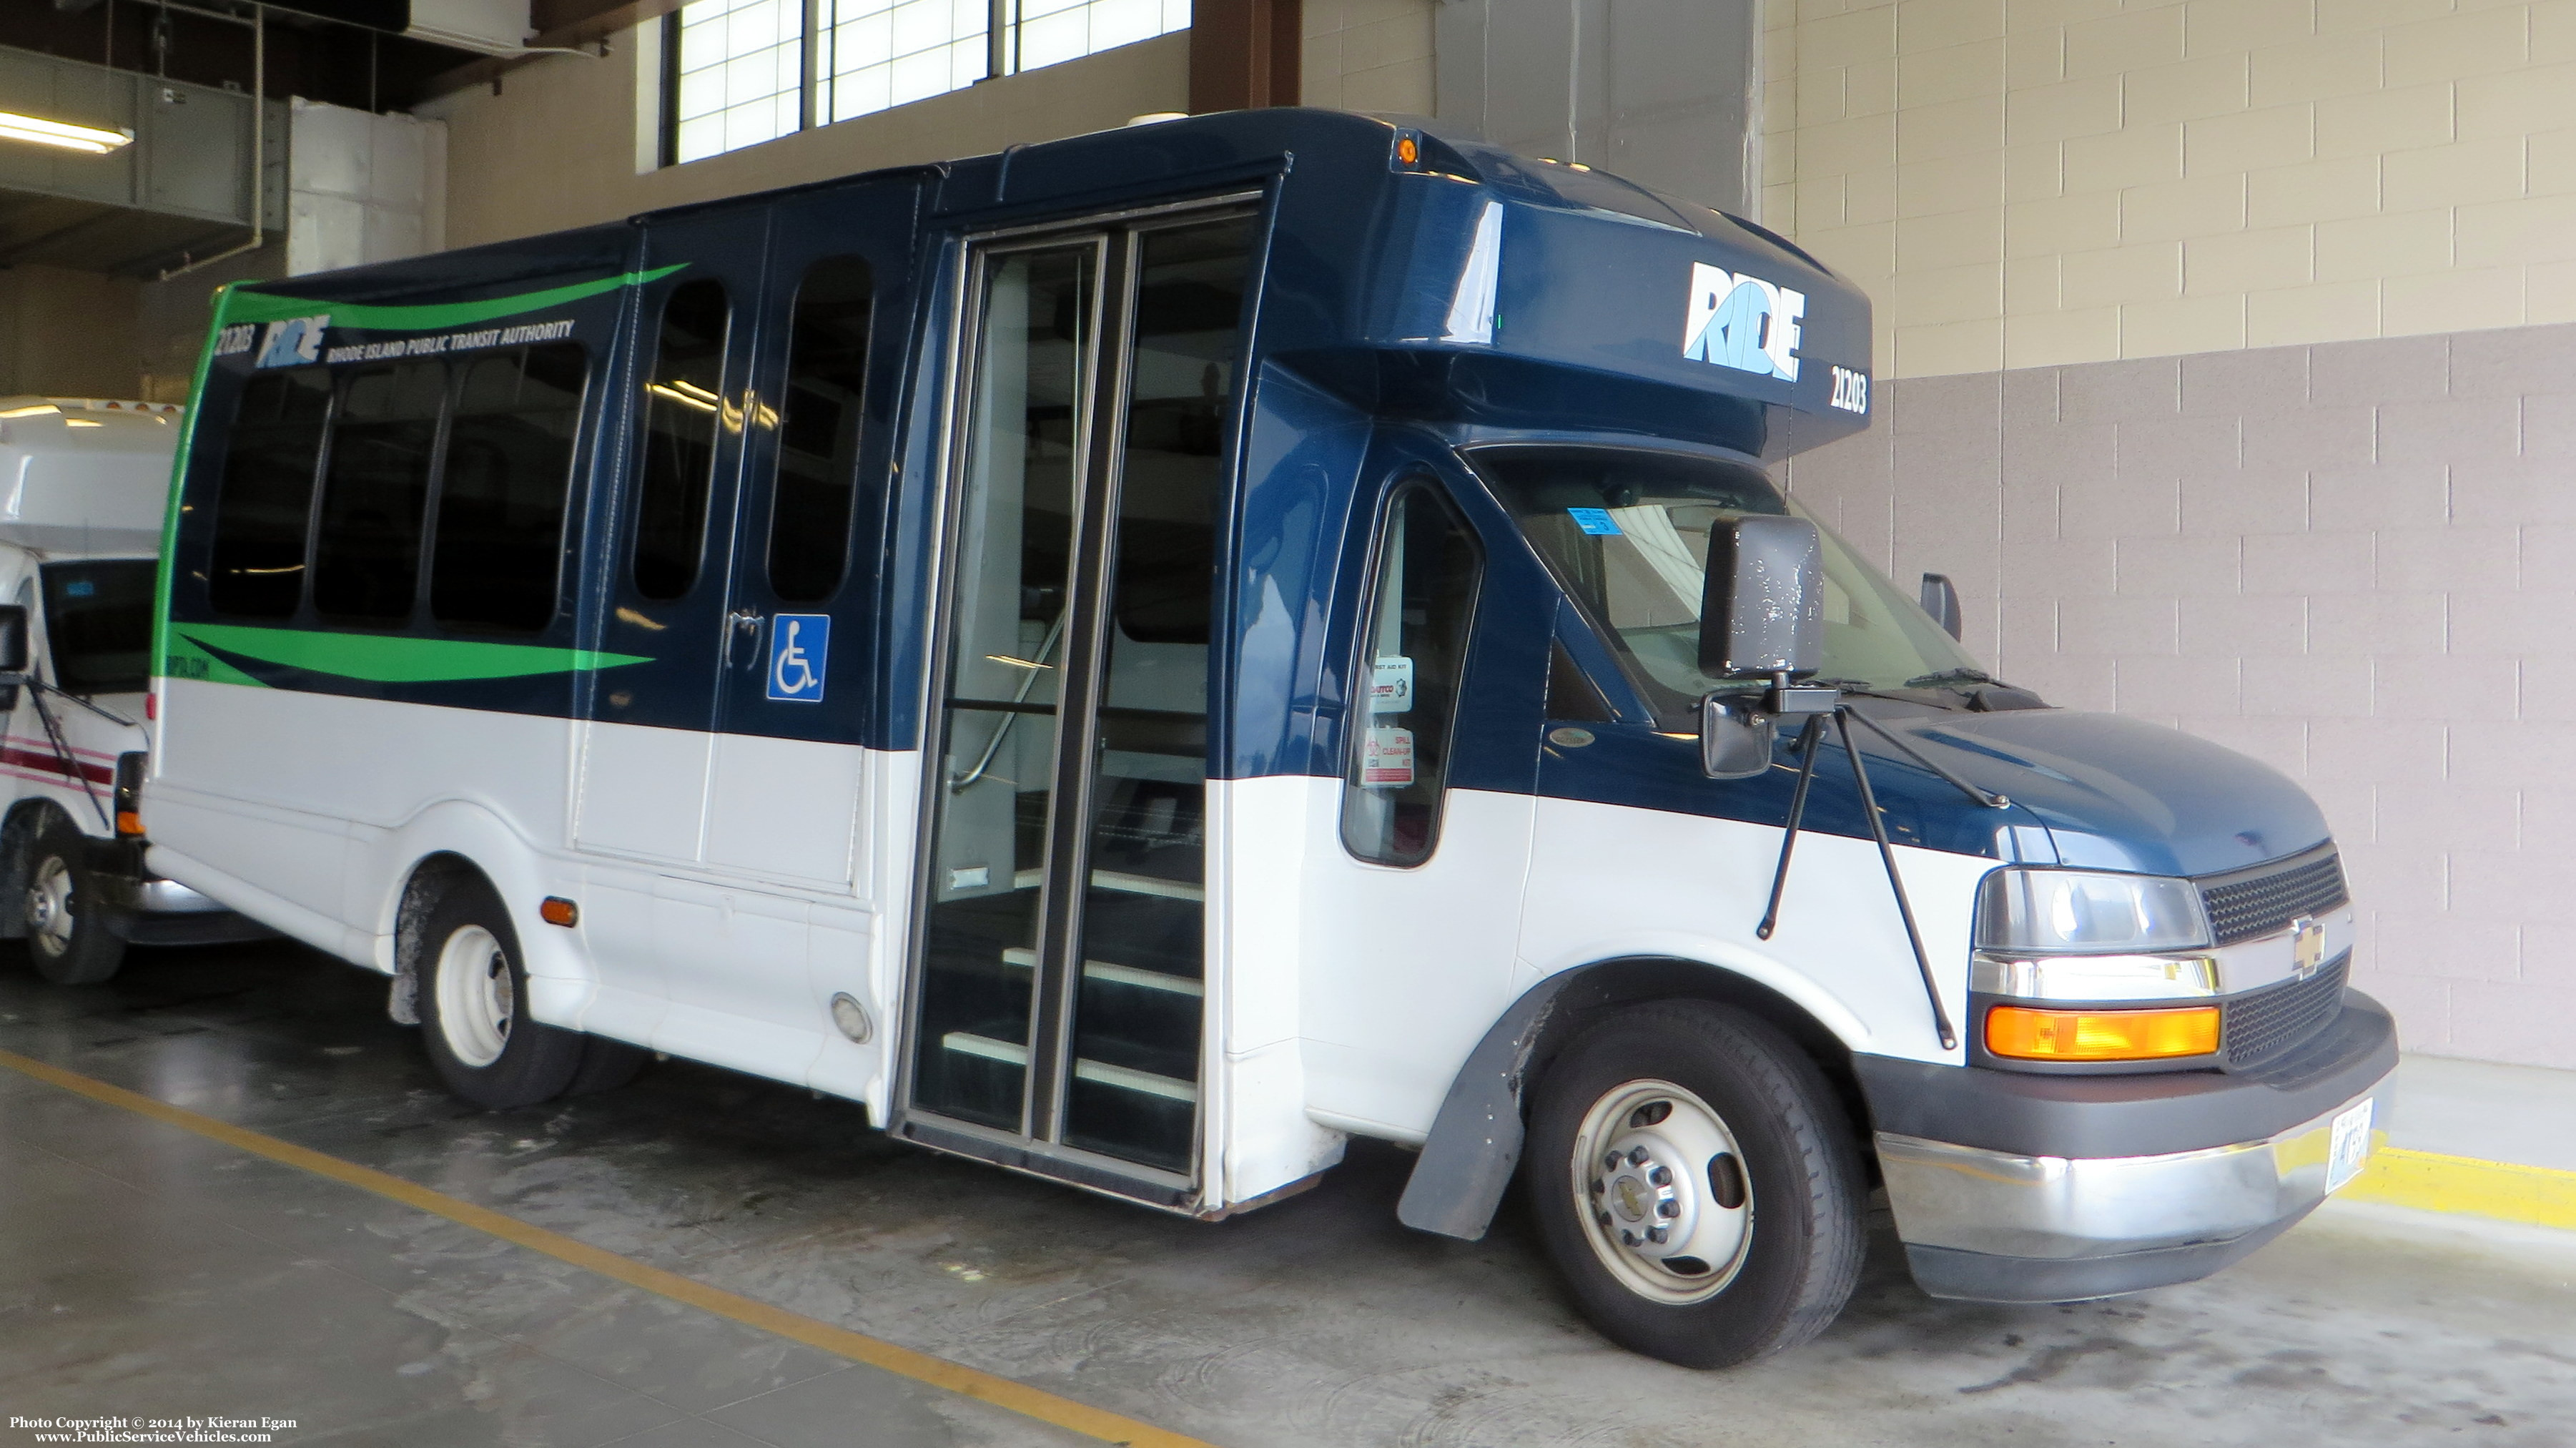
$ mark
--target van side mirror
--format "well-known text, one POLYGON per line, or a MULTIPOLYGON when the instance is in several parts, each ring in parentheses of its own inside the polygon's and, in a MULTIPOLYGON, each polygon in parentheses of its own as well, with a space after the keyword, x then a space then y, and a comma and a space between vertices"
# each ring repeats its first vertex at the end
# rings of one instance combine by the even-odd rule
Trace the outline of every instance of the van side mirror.
POLYGON ((29 662, 28 610, 22 605, 0 605, 0 683, 16 684, 26 672, 29 662))
POLYGON ((1712 678, 1785 680, 1814 674, 1822 664, 1820 533, 1812 522, 1792 516, 1752 515, 1716 522, 1710 532, 1698 648, 1700 672, 1712 678))
POLYGON ((1711 779, 1738 780, 1758 776, 1770 767, 1777 735, 1775 717, 1758 709, 1762 696, 1753 692, 1711 693, 1702 699, 1701 738, 1703 773, 1711 779))
POLYGON ((1927 572, 1922 575, 1920 589, 1921 605, 1925 612, 1955 640, 1962 637, 1962 617, 1958 593, 1951 579, 1946 575, 1927 572))

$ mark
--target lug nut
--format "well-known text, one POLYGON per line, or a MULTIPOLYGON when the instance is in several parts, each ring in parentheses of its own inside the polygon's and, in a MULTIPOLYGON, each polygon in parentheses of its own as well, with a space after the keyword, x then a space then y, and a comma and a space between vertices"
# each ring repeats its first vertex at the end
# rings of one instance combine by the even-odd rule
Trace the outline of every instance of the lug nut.
POLYGON ((1643 1146, 1632 1147, 1627 1156, 1628 1163, 1632 1165, 1644 1165, 1649 1159, 1649 1154, 1643 1146))
POLYGON ((1649 1174, 1648 1179, 1651 1184, 1659 1188, 1671 1186, 1673 1178, 1670 1168, 1658 1165, 1649 1174))
POLYGON ((1678 1217, 1680 1210, 1680 1205, 1678 1201, 1669 1199, 1658 1202, 1657 1211, 1659 1216, 1667 1218, 1678 1217))

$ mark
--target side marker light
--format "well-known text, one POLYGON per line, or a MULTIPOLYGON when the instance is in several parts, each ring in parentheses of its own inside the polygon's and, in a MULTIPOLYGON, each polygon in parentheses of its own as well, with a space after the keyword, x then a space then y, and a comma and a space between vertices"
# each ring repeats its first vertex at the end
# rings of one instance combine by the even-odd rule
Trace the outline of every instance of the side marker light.
POLYGON ((548 896, 542 900, 539 912, 542 920, 551 925, 569 928, 578 925, 579 911, 577 903, 564 897, 548 896))

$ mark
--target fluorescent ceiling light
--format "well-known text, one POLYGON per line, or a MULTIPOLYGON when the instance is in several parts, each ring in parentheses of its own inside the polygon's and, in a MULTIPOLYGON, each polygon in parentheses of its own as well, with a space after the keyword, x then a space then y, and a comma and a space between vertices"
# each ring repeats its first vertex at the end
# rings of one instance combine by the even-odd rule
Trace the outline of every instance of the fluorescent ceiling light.
POLYGON ((18 140, 94 154, 106 154, 131 143, 133 136, 130 129, 107 129, 39 118, 0 110, 0 140, 18 140))
POLYGON ((95 420, 76 418, 65 418, 66 427, 85 428, 94 428, 103 427, 103 423, 95 420))
POLYGON ((59 409, 53 404, 49 402, 0 411, 0 419, 10 419, 58 413, 59 409))

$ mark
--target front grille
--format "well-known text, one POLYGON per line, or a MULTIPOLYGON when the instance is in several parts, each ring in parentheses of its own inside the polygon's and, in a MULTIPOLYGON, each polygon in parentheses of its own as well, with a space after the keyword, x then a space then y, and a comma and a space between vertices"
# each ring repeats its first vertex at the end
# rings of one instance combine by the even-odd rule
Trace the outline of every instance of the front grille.
POLYGON ((2349 963, 2348 953, 2326 964, 2307 980, 2287 982, 2224 1005, 2221 1048, 2229 1067, 2240 1070, 2258 1067, 2307 1043, 2333 1019, 2340 1006, 2349 963))
POLYGON ((2200 887, 2217 945, 2223 946, 2276 933, 2301 916, 2321 916, 2345 904, 2348 899, 2336 851, 2330 851, 2272 872, 2232 878, 2200 887))

